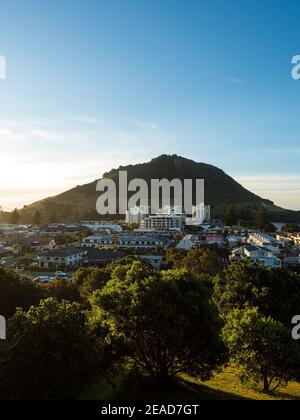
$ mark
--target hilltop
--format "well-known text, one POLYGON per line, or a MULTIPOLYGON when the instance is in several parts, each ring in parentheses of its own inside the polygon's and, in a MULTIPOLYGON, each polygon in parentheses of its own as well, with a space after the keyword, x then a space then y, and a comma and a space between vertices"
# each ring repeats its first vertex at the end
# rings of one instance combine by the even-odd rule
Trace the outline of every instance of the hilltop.
MULTIPOLYGON (((228 205, 234 205, 239 212, 247 215, 252 214, 260 207, 265 207, 269 212, 272 219, 278 221, 300 221, 300 212, 282 209, 269 200, 256 195, 245 188, 222 170, 209 164, 201 163, 175 155, 162 155, 147 162, 134 165, 121 166, 106 173, 102 177, 113 179, 118 186, 119 170, 128 171, 128 181, 135 178, 142 178, 150 184, 151 179, 161 179, 166 178, 170 180, 176 178, 183 179, 205 179, 205 203, 211 205, 213 217, 221 217, 228 205)), ((31 221, 33 213, 38 209, 48 220, 65 222, 89 218, 99 218, 95 209, 97 199, 99 195, 96 191, 97 180, 90 183, 76 187, 59 195, 42 200, 28 206, 21 210, 22 221, 27 223, 31 221)))

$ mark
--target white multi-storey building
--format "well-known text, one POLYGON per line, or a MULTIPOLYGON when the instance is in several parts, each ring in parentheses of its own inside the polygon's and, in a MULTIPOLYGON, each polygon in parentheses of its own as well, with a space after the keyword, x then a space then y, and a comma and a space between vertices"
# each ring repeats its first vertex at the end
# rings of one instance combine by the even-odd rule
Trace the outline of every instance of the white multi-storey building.
POLYGON ((184 229, 185 223, 185 219, 181 215, 165 214, 157 215, 150 216, 145 218, 140 221, 140 230, 163 231, 180 231, 184 229))
POLYGON ((255 233, 251 233, 250 232, 248 242, 259 247, 263 247, 276 254, 279 254, 282 249, 283 249, 285 245, 284 241, 280 241, 278 240, 274 237, 265 233, 259 232, 255 233))
POLYGON ((126 213, 126 223, 129 224, 139 224, 142 219, 146 217, 149 213, 149 207, 147 206, 139 206, 141 207, 136 207, 129 209, 126 213))
POLYGON ((202 224, 205 222, 209 222, 211 218, 211 214, 210 205, 206 205, 203 203, 200 204, 195 206, 193 206, 193 210, 192 219, 194 222, 199 222, 197 223, 202 224))
POLYGON ((200 204, 192 207, 192 217, 187 219, 186 222, 187 225, 193 225, 197 226, 198 225, 202 225, 206 223, 209 223, 211 219, 211 210, 210 205, 206 205, 203 203, 200 204))

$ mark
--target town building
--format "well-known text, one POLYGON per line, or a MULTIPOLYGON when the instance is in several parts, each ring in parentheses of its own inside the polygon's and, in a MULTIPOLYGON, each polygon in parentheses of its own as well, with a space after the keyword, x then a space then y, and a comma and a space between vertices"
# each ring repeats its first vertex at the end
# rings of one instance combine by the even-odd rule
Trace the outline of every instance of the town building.
POLYGON ((61 248, 63 249, 58 249, 39 254, 37 257, 38 266, 41 268, 52 268, 56 269, 60 267, 76 268, 76 267, 80 266, 83 261, 87 251, 85 249, 77 248, 61 248))
POLYGON ((101 248, 101 249, 93 247, 88 247, 87 249, 86 247, 86 252, 83 259, 83 265, 89 267, 104 267, 109 264, 118 259, 122 258, 126 256, 126 253, 124 252, 111 249, 101 248))
POLYGON ((129 235, 95 235, 82 239, 82 245, 84 248, 89 247, 108 247, 125 248, 166 248, 169 244, 169 240, 166 238, 158 236, 151 236, 129 235))
POLYGON ((256 246, 265 248, 272 252, 276 254, 280 254, 281 250, 284 249, 285 245, 284 241, 280 241, 278 240, 274 237, 265 233, 257 232, 253 233, 249 233, 249 237, 248 240, 250 244, 256 245, 256 246))
POLYGON ((193 223, 196 224, 200 224, 200 225, 206 222, 210 222, 211 218, 211 210, 210 205, 206 205, 203 203, 200 204, 193 207, 192 220, 193 223))
POLYGON ((126 223, 128 224, 135 225, 139 225, 140 221, 148 215, 149 215, 149 206, 142 206, 138 207, 134 207, 130 209, 126 212, 126 223))
POLYGON ((269 249, 250 244, 246 246, 234 249, 231 254, 230 261, 237 261, 241 260, 250 259, 254 263, 261 264, 266 267, 273 268, 280 268, 282 264, 280 259, 271 251, 269 249))
POLYGON ((162 232, 171 231, 179 232, 183 230, 185 226, 185 222, 184 218, 180 215, 170 214, 162 214, 160 215, 153 215, 143 218, 140 222, 140 229, 145 231, 149 230, 150 231, 162 232))
POLYGON ((81 225, 88 229, 93 233, 99 233, 105 231, 107 231, 113 233, 121 233, 123 229, 119 224, 108 222, 102 221, 104 222, 98 221, 83 221, 82 220, 81 225))
POLYGON ((289 235, 289 238, 294 242, 295 246, 299 247, 300 245, 300 233, 293 233, 289 235))

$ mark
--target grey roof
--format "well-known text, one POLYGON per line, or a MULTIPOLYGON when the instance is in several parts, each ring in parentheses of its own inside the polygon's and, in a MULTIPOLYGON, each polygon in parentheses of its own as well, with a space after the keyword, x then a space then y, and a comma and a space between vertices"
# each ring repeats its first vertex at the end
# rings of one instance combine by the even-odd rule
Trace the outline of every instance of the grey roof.
POLYGON ((88 240, 93 239, 99 239, 107 241, 111 241, 115 238, 118 240, 131 242, 130 241, 143 241, 153 242, 157 241, 164 242, 169 242, 169 239, 161 236, 149 236, 129 235, 95 235, 86 238, 84 238, 88 240))
POLYGON ((59 249, 51 251, 45 252, 47 253, 40 254, 40 257, 68 257, 74 255, 87 252, 86 251, 86 249, 78 248, 61 248, 63 249, 59 249))

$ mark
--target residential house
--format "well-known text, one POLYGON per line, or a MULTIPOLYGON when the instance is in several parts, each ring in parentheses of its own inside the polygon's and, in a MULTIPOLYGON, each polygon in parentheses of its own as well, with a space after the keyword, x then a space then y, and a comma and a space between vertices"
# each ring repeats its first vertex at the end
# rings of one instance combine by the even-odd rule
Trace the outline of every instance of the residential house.
POLYGON ((169 239, 159 236, 150 236, 128 235, 105 235, 103 236, 99 235, 95 235, 82 239, 82 247, 105 247, 128 248, 166 248, 169 244, 169 239))
POLYGON ((60 267, 75 268, 81 265, 83 261, 86 254, 86 250, 79 248, 61 248, 63 249, 58 249, 45 252, 38 255, 37 258, 38 264, 40 268, 52 268, 56 269, 60 267))
POLYGON ((244 246, 233 250, 230 257, 230 261, 237 261, 239 260, 250 259, 252 262, 260 264, 270 268, 280 268, 282 264, 280 259, 271 251, 269 249, 249 244, 251 245, 244 246))

